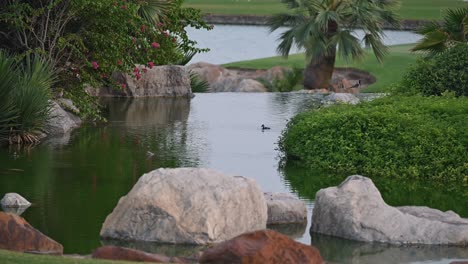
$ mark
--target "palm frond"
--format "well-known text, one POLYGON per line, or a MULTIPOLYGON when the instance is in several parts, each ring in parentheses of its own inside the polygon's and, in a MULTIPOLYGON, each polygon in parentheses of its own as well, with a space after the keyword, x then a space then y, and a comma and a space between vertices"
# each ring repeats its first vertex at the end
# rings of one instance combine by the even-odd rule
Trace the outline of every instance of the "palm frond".
POLYGON ((304 21, 304 17, 299 14, 295 14, 281 13, 282 14, 277 14, 272 16, 267 19, 267 24, 269 28, 270 33, 276 30, 281 27, 288 26, 292 26, 297 25, 304 21))
POLYGON ((339 16, 335 11, 331 10, 324 10, 318 12, 315 18, 315 22, 322 31, 327 31, 330 22, 334 22, 338 24, 339 24, 340 20, 339 16))
POLYGON ((366 47, 371 48, 375 56, 380 63, 384 60, 383 59, 388 52, 388 48, 384 45, 380 37, 375 35, 376 34, 366 34, 363 39, 366 47))
POLYGON ((441 30, 437 30, 435 31, 429 32, 425 34, 423 38, 419 41, 418 40, 417 44, 410 50, 414 52, 417 51, 424 51, 424 50, 428 51, 432 54, 440 52, 443 52, 446 48, 446 43, 448 39, 448 34, 445 32, 441 30))
POLYGON ((138 10, 138 14, 143 18, 150 23, 154 24, 158 22, 166 16, 173 6, 174 5, 173 0, 145 0, 143 1, 139 1, 137 2, 141 5, 140 6, 138 10))
POLYGON ((295 40, 294 31, 291 29, 288 30, 282 33, 278 39, 280 42, 280 43, 277 48, 277 52, 283 56, 287 58, 291 49, 292 46, 295 40))
POLYGON ((354 36, 349 30, 343 30, 334 35, 331 40, 329 45, 333 47, 337 47, 337 55, 347 60, 351 59, 356 60, 363 58, 364 52, 360 44, 359 39, 354 36))

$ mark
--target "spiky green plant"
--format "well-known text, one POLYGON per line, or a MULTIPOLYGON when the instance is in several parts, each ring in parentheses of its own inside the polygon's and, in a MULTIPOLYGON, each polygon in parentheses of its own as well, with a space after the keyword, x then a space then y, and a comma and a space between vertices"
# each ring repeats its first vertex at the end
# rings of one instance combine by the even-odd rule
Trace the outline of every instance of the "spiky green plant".
POLYGON ((441 53, 452 47, 462 43, 467 44, 468 42, 468 7, 462 7, 464 8, 452 9, 447 10, 443 20, 441 24, 437 22, 433 22, 423 27, 423 28, 417 32, 425 36, 419 41, 415 47, 410 50, 415 51, 422 51, 427 52, 428 56, 433 56, 441 53))
POLYGON ((11 92, 12 101, 18 112, 17 126, 14 127, 13 132, 10 136, 13 143, 34 143, 38 141, 37 135, 44 126, 49 116, 50 109, 51 87, 55 81, 55 75, 52 67, 47 61, 38 56, 32 55, 26 57, 19 68, 18 73, 18 77, 14 88, 11 92))
POLYGON ((201 93, 208 92, 210 84, 205 80, 201 79, 201 77, 196 73, 191 71, 189 74, 191 83, 191 88, 193 93, 194 92, 201 93))
POLYGON ((15 125, 15 120, 17 117, 17 112, 11 100, 10 95, 11 88, 13 87, 17 73, 14 68, 14 61, 8 57, 6 53, 0 50, 0 142, 6 141, 8 138, 9 132, 12 126, 15 125))
POLYGON ((348 59, 361 59, 365 53, 360 42, 364 42, 365 46, 371 48, 380 62, 388 50, 382 41, 384 23, 388 23, 397 27, 398 23, 394 10, 398 5, 398 0, 280 0, 289 8, 291 12, 274 15, 269 21, 270 30, 274 31, 283 26, 291 27, 279 37, 280 43, 276 49, 280 54, 287 57, 293 45, 305 50, 307 61, 307 66, 304 72, 304 85, 306 89, 325 88, 330 88, 330 81, 334 68, 336 55, 348 59), (363 39, 358 39, 351 31, 356 28, 362 28, 365 33, 363 39))

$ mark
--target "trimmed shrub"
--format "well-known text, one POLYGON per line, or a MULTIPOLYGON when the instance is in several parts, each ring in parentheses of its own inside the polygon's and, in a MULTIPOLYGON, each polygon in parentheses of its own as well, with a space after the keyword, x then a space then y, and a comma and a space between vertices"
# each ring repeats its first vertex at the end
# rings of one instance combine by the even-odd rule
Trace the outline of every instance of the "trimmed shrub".
POLYGON ((343 175, 360 174, 373 177, 409 178, 421 180, 430 180, 443 184, 468 185, 468 98, 458 98, 445 96, 432 98, 417 96, 405 97, 394 96, 352 106, 348 105, 337 105, 300 114, 290 121, 280 140, 280 148, 283 152, 288 163, 294 160, 302 165, 343 175))
POLYGON ((403 78, 401 84, 397 87, 396 92, 410 94, 420 93, 427 96, 432 95, 440 95, 446 91, 452 91, 458 96, 468 96, 468 45, 462 44, 454 47, 445 52, 431 58, 421 59, 411 68, 403 78))

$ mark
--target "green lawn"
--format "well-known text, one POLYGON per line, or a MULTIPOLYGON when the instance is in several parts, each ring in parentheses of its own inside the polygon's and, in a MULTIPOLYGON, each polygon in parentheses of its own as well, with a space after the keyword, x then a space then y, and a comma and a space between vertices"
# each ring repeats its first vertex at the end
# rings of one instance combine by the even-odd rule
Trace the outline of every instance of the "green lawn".
MULTIPOLYGON (((391 84, 399 80, 400 80, 406 69, 410 64, 416 61, 417 55, 410 52, 409 50, 413 45, 414 44, 403 45, 391 46, 389 50, 389 54, 385 57, 384 61, 381 65, 372 54, 368 54, 361 62, 350 62, 348 63, 340 59, 337 60, 337 67, 351 67, 361 69, 369 72, 377 78, 377 82, 365 89, 364 92, 387 92, 391 84)), ((267 69, 277 65, 282 66, 287 66, 291 67, 304 68, 305 59, 303 54, 295 54, 286 59, 280 56, 276 57, 272 57, 253 60, 236 62, 222 65, 226 67, 232 67, 256 69, 267 69)))
POLYGON ((136 264, 137 262, 111 261, 104 260, 84 259, 76 259, 67 257, 51 256, 47 256, 31 254, 27 254, 4 250, 0 250, 0 263, 3 264, 136 264))
MULTIPOLYGON (((286 10, 285 6, 278 0, 186 0, 185 2, 187 6, 194 7, 200 9, 205 13, 235 15, 271 15, 286 10)), ((467 3, 460 0, 401 0, 401 7, 399 11, 400 16, 405 19, 441 19, 441 10, 449 8, 454 8, 468 5, 467 3)))

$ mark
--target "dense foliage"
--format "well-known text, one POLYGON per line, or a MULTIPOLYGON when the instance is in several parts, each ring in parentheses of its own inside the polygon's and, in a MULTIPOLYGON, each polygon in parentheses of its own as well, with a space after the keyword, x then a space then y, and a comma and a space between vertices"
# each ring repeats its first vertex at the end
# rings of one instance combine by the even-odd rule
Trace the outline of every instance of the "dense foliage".
POLYGON ((378 60, 382 60, 387 50, 382 40, 384 22, 394 26, 399 25, 394 11, 399 2, 394 0, 353 1, 345 0, 283 0, 291 12, 274 15, 269 21, 271 32, 281 27, 290 26, 280 37, 280 43, 277 48, 279 54, 287 57, 293 45, 305 50, 307 67, 304 72, 304 85, 306 89, 328 88, 335 64, 336 55, 346 59, 361 59, 365 53, 362 43, 367 47, 371 48, 378 60), (354 28, 362 28, 364 35, 361 40, 353 34, 354 28))
POLYGON ((69 90, 77 96, 81 93, 74 93, 72 88, 77 86, 81 89, 87 85, 96 87, 103 86, 111 86, 122 89, 126 87, 111 80, 111 72, 118 71, 131 73, 138 80, 147 71, 135 67, 136 64, 144 65, 148 68, 158 65, 177 63, 184 59, 186 54, 193 54, 204 50, 195 47, 196 43, 188 38, 185 28, 190 27, 210 29, 201 19, 200 12, 194 9, 182 7, 182 0, 36 0, 8 0, 0 9, 0 48, 20 58, 32 52, 41 53, 55 69, 58 75, 57 89, 69 90))
POLYGON ((51 66, 39 56, 29 55, 23 60, 18 62, 7 56, 4 52, 0 52, 0 143, 7 141, 18 144, 38 142, 38 136, 46 121, 50 110, 50 95, 51 87, 55 80, 55 75, 51 66))
POLYGON ((351 175, 356 173, 372 177, 408 178, 422 180, 429 180, 443 184, 463 185, 468 187, 468 126, 468 97, 425 97, 417 96, 403 97, 393 96, 355 105, 338 105, 302 113, 294 118, 288 125, 280 141, 280 148, 285 154, 287 161, 335 173, 351 175))
POLYGON ((421 59, 405 74, 401 83, 396 87, 396 93, 411 94, 420 93, 423 95, 440 95, 447 91, 453 92, 458 96, 468 96, 468 45, 464 44, 460 44, 450 49, 431 58, 421 59))

